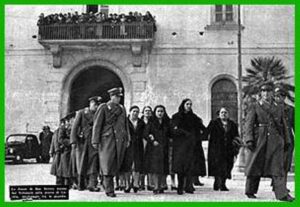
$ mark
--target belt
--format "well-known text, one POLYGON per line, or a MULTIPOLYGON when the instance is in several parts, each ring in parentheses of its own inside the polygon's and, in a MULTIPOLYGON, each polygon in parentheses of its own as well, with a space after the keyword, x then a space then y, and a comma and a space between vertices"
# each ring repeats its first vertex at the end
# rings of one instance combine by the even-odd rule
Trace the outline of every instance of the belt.
POLYGON ((269 124, 258 124, 259 127, 265 127, 269 126, 269 124))

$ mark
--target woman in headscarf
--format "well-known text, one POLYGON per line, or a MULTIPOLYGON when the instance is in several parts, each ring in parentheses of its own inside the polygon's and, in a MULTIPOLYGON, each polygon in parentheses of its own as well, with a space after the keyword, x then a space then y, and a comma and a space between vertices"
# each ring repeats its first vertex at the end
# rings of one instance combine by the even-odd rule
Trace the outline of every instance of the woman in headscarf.
POLYGON ((223 106, 218 112, 219 116, 217 119, 211 121, 207 129, 207 134, 209 142, 208 151, 208 175, 216 177, 215 178, 213 189, 216 190, 226 191, 230 190, 226 186, 226 179, 231 179, 231 172, 233 167, 234 161, 234 157, 238 155, 239 149, 241 145, 241 141, 239 137, 238 128, 236 123, 229 119, 229 114, 228 110, 223 106))
MULTIPOLYGON (((191 99, 184 99, 180 105, 177 113, 172 116, 172 128, 174 132, 173 141, 173 172, 178 174, 178 187, 177 192, 179 195, 183 194, 183 190, 187 193, 194 193, 193 182, 193 172, 195 171, 194 167, 195 161, 200 157, 196 157, 198 148, 196 148, 197 144, 201 140, 200 132, 205 130, 205 126, 203 125, 202 121, 192 110, 192 103, 191 99)), ((205 159, 203 155, 202 157, 203 160, 199 160, 204 164, 204 174, 205 172, 205 159)))
POLYGON ((154 182, 154 188, 153 193, 155 194, 164 193, 163 184, 162 180, 168 173, 168 151, 170 132, 170 120, 167 115, 165 107, 163 105, 159 105, 154 108, 154 114, 152 117, 152 119, 146 127, 144 136, 147 141, 146 149, 145 154, 145 172, 152 174, 153 184, 154 182))

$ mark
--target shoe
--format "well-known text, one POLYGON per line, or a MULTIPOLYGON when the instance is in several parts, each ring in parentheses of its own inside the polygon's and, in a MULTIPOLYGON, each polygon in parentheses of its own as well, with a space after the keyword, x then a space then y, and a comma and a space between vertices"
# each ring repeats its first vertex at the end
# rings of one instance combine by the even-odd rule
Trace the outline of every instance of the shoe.
POLYGON ((164 189, 160 189, 159 192, 161 194, 165 193, 164 192, 164 189))
POLYGON ((248 193, 246 193, 246 196, 251 199, 256 199, 257 198, 254 194, 248 193))
POLYGON ((165 190, 168 190, 168 186, 166 186, 161 189, 165 190))
POLYGON ((146 189, 145 186, 140 186, 139 189, 139 191, 144 191, 146 189))
POLYGON ((121 188, 122 187, 118 186, 114 189, 117 191, 121 190, 121 188))
POLYGON ((116 197, 116 194, 113 192, 109 193, 107 193, 105 194, 109 197, 116 197))
POLYGON ((278 200, 288 202, 292 202, 296 199, 295 198, 291 196, 288 194, 288 195, 278 200))
POLYGON ((153 190, 153 194, 155 195, 159 194, 159 190, 153 190))
POLYGON ((124 191, 124 193, 130 193, 131 188, 129 187, 130 188, 125 188, 124 191))
POLYGON ((172 186, 171 187, 171 191, 176 190, 179 188, 172 186))
POLYGON ((194 194, 194 191, 192 190, 185 190, 186 193, 190 194, 194 194))
POLYGON ((224 186, 219 189, 222 191, 229 191, 229 189, 225 186, 224 186))
POLYGON ((72 187, 72 189, 77 190, 78 188, 79 187, 75 184, 73 184, 72 187))
POLYGON ((213 185, 213 190, 215 191, 219 191, 220 189, 220 187, 216 185, 213 185))
POLYGON ((177 194, 179 195, 183 195, 184 194, 183 191, 184 190, 178 189, 177 190, 177 194))
POLYGON ((96 187, 88 187, 87 189, 91 192, 100 192, 100 188, 96 187))
POLYGON ((154 189, 154 187, 148 186, 147 187, 148 192, 149 191, 153 191, 154 189))
POLYGON ((204 183, 202 183, 199 181, 198 181, 193 184, 196 186, 204 186, 204 183))
POLYGON ((134 194, 135 193, 137 193, 139 189, 139 187, 133 187, 134 194))
POLYGON ((86 189, 82 187, 80 187, 79 186, 78 191, 84 191, 86 189))

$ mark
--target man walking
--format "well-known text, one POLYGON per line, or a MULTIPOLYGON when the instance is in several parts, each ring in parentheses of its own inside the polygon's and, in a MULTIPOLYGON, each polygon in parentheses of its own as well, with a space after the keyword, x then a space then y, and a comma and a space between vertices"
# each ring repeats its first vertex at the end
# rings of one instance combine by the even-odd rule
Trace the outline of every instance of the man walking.
POLYGON ((79 110, 76 116, 71 132, 71 145, 73 150, 75 150, 76 156, 76 163, 78 178, 78 190, 83 190, 86 188, 92 192, 97 192, 101 190, 97 186, 97 179, 99 171, 98 151, 92 147, 91 140, 94 115, 101 100, 101 97, 97 96, 89 98, 89 107, 79 110))
POLYGON ((290 143, 286 133, 287 129, 283 112, 278 105, 277 105, 272 101, 274 86, 272 82, 264 82, 260 87, 260 91, 261 99, 252 106, 247 114, 245 136, 246 145, 250 151, 245 173, 247 177, 246 184, 246 194, 248 198, 256 198, 255 194, 258 192, 259 183, 261 177, 267 177, 272 178, 273 188, 275 193, 276 199, 283 201, 294 201, 293 197, 289 195, 286 185, 285 175, 284 160, 285 149, 290 143))
POLYGON ((118 172, 123 161, 124 156, 126 147, 129 145, 130 136, 129 135, 128 125, 125 108, 119 104, 122 96, 122 88, 113 88, 108 91, 111 100, 106 103, 99 106, 95 115, 94 123, 93 128, 92 143, 94 148, 98 149, 99 154, 100 168, 100 172, 103 177, 103 183, 105 190, 107 196, 112 197, 116 197, 116 194, 114 192, 114 187, 113 178, 118 172))

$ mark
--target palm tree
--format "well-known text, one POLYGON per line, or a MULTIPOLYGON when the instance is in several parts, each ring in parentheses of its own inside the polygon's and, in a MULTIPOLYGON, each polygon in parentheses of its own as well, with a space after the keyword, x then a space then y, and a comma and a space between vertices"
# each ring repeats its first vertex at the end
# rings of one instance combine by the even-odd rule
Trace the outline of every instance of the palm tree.
POLYGON ((246 84, 243 88, 244 95, 244 99, 248 100, 258 95, 260 85, 263 83, 268 82, 280 87, 285 91, 289 100, 294 104, 294 86, 286 82, 286 81, 294 76, 287 76, 287 70, 280 59, 273 57, 259 57, 251 60, 251 68, 246 68, 247 75, 242 77, 242 81, 246 84))

